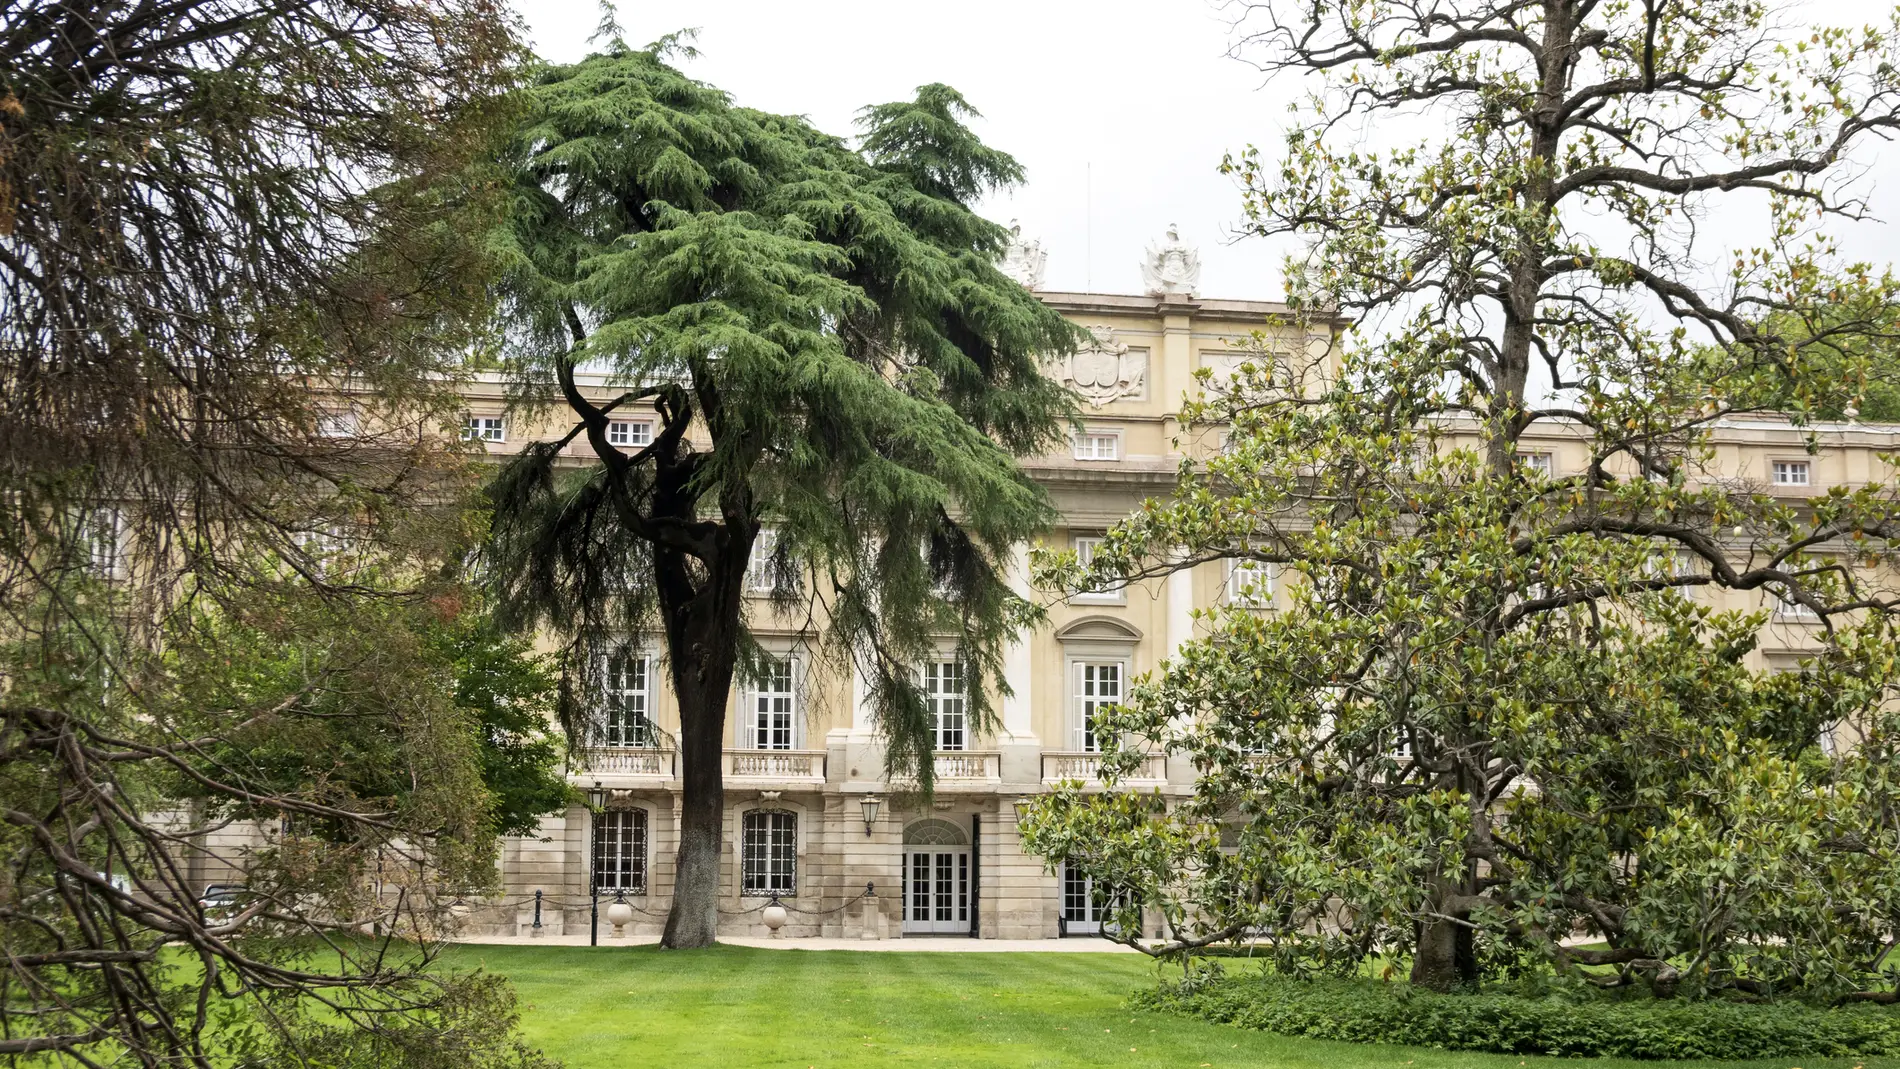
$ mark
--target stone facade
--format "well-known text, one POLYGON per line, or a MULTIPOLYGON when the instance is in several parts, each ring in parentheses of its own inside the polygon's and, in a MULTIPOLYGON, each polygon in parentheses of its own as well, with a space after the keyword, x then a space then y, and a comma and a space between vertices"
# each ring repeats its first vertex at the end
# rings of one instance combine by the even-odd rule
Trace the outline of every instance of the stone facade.
MULTIPOLYGON (((936 797, 925 804, 882 783, 883 753, 854 680, 808 656, 795 621, 776 618, 763 596, 753 607, 752 625, 766 648, 790 660, 789 684, 772 693, 740 688, 731 706, 722 928, 736 934, 765 934, 761 912, 772 896, 745 888, 749 823, 757 841, 755 887, 789 880, 783 937, 818 936, 875 939, 914 935, 1038 938, 1093 930, 1076 886, 1019 848, 1015 804, 1069 778, 1091 779, 1095 764, 1082 724, 1086 701, 1114 698, 1196 632, 1193 610, 1226 597, 1227 569, 1208 564, 1123 590, 1076 597, 1050 607, 1048 627, 1011 645, 1004 658, 1013 695, 1001 701, 998 729, 938 754, 936 797), (877 799, 876 817, 867 824, 865 799, 877 799)), ((1218 434, 1183 429, 1176 416, 1181 398, 1200 389, 1196 368, 1224 375, 1255 345, 1281 352, 1325 353, 1326 333, 1298 333, 1281 305, 1165 293, 1143 297, 1043 292, 1038 295, 1089 331, 1095 343, 1049 369, 1083 397, 1084 430, 1070 449, 1026 462, 1065 517, 1047 542, 1079 549, 1148 497, 1168 494, 1184 450, 1219 448, 1218 434)), ((591 751, 573 780, 609 792, 607 817, 579 807, 544 821, 537 835, 509 841, 501 862, 505 898, 470 912, 472 927, 532 933, 534 892, 540 891, 542 932, 585 930, 597 823, 610 821, 608 865, 639 872, 631 932, 657 933, 669 904, 678 815, 673 754, 661 747, 625 746, 591 751)), ((1900 427, 1851 423, 1799 429, 1769 418, 1720 423, 1714 478, 1751 483, 1791 499, 1888 476, 1881 454, 1900 448, 1900 427), (1803 483, 1777 482, 1776 461, 1808 464, 1803 483), (1805 450, 1809 432, 1823 443, 1818 455, 1805 450)), ((469 394, 470 417, 503 420, 486 447, 503 454, 559 429, 510 425, 500 381, 478 383, 469 394)), ((657 644, 648 642, 637 701, 665 737, 676 725, 657 644)), ((1816 622, 1777 614, 1757 656, 1765 668, 1800 655, 1816 622)), ((1586 444, 1556 425, 1525 441, 1560 476, 1586 460, 1586 444)), ((1153 757, 1141 784, 1178 796, 1190 789, 1189 768, 1153 757)), ((1757 608, 1761 593, 1701 592, 1732 608, 1757 608)), ((637 446, 644 432, 635 413, 624 436, 637 446)), ((589 456, 585 444, 571 447, 579 464, 589 456)))

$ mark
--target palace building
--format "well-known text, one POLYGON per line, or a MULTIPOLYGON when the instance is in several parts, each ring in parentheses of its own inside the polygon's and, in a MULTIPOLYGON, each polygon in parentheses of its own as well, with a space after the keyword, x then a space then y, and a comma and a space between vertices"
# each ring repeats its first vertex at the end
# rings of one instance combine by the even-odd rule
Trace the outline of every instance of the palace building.
MULTIPOLYGON (((1100 761, 1088 727, 1093 706, 1113 702, 1197 631, 1196 610, 1238 595, 1267 612, 1278 596, 1271 574, 1250 572, 1236 585, 1229 568, 1212 564, 1120 589, 1079 595, 1049 606, 1047 626, 1014 642, 1004 654, 1009 688, 994 732, 979 732, 966 714, 962 671, 953 650, 918 668, 938 714, 935 796, 926 803, 881 781, 884 755, 857 685, 810 652, 796 620, 775 616, 763 578, 750 624, 779 664, 763 683, 736 687, 729 706, 721 929, 728 934, 766 934, 762 909, 775 899, 788 910, 782 935, 878 939, 917 935, 1028 939, 1095 933, 1099 920, 1088 880, 1021 850, 1016 805, 1069 779, 1092 783, 1100 761)), ((1204 434, 1186 433, 1176 417, 1182 397, 1200 389, 1199 368, 1218 379, 1257 350, 1324 352, 1329 337, 1297 326, 1281 303, 1195 297, 1197 258, 1173 235, 1148 253, 1146 296, 1043 292, 1037 295, 1089 332, 1091 343, 1050 370, 1082 398, 1084 424, 1065 450, 1025 461, 1064 517, 1045 539, 1087 556, 1104 530, 1148 498, 1169 494, 1184 451, 1219 447, 1204 434)), ((602 744, 577 755, 572 780, 604 803, 547 817, 536 834, 506 841, 501 859, 502 898, 470 906, 470 930, 526 934, 586 931, 594 885, 602 912, 617 897, 632 908, 631 934, 657 934, 670 904, 681 786, 666 739, 678 728, 657 640, 629 642, 605 673, 602 744)), ((1715 428, 1720 472, 1791 499, 1888 475, 1877 454, 1900 448, 1900 427, 1846 423, 1798 428, 1772 419, 1736 419, 1715 428), (1824 444, 1817 454, 1805 447, 1811 433, 1824 444)), ((513 422, 500 378, 477 382, 469 392, 467 434, 498 456, 561 431, 513 422)), ((1775 614, 1758 656, 1767 668, 1799 658, 1818 622, 1786 607, 1775 614)), ((1523 461, 1560 475, 1583 467, 1587 444, 1554 428, 1526 442, 1523 461)), ((1180 796, 1192 789, 1187 762, 1153 755, 1130 786, 1180 796)), ((654 426, 632 413, 612 427, 612 443, 635 449, 650 440, 654 426)), ((1040 274, 1041 250, 1018 244, 1004 265, 1033 289, 1040 274)), ((1758 608, 1764 593, 1701 591, 1731 608, 1758 608)), ((579 465, 591 456, 583 443, 569 447, 579 465)))

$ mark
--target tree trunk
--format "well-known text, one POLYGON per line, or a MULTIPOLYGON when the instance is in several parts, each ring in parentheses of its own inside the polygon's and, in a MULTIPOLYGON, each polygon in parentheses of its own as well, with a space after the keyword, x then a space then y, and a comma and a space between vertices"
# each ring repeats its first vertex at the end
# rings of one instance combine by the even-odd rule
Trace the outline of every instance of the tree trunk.
POLYGON ((674 949, 706 947, 715 943, 724 837, 723 753, 728 701, 736 667, 743 577, 757 525, 751 525, 723 539, 703 584, 694 590, 686 579, 692 569, 682 554, 659 551, 654 558, 662 614, 668 637, 670 673, 680 712, 681 821, 673 900, 660 945, 674 949))
MULTIPOLYGON (((1414 959, 1410 979, 1413 984, 1440 992, 1476 987, 1479 980, 1474 933, 1470 927, 1449 920, 1427 919, 1419 922, 1414 959)), ((1468 911, 1444 908, 1462 897, 1453 880, 1442 876, 1433 880, 1434 911, 1468 921, 1468 911)))
MULTIPOLYGON (((714 694, 705 693, 705 688, 687 689, 702 673, 675 668, 673 675, 681 706, 680 772, 682 779, 680 838, 677 850, 673 899, 661 943, 664 948, 681 949, 711 946, 716 940, 724 812, 722 762, 726 696, 725 684, 714 694)), ((705 673, 720 676, 729 684, 731 676, 731 654, 726 655, 726 671, 705 673)))

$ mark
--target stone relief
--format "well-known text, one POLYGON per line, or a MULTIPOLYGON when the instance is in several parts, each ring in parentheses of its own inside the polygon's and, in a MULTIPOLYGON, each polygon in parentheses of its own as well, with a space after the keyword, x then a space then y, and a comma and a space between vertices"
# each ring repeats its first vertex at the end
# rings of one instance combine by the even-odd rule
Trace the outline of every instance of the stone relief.
POLYGON ((1087 327, 1091 340, 1062 362, 1057 371, 1059 380, 1095 407, 1126 399, 1138 400, 1145 398, 1148 351, 1144 348, 1134 348, 1116 340, 1112 327, 1097 325, 1087 327))
POLYGON ((1175 224, 1170 224, 1164 240, 1150 244, 1141 265, 1146 293, 1155 296, 1183 295, 1192 297, 1198 286, 1201 268, 1197 249, 1181 241, 1175 224))
POLYGON ((999 266, 1001 272, 1032 291, 1040 289, 1046 265, 1047 253, 1039 240, 1023 240, 1021 224, 1013 219, 1009 228, 1011 237, 999 266))

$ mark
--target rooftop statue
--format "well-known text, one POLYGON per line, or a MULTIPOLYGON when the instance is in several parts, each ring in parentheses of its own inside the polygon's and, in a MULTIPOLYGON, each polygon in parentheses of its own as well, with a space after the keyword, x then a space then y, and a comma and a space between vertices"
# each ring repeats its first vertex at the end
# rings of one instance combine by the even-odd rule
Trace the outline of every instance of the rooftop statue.
POLYGON ((1165 240, 1149 244, 1142 266, 1146 294, 1157 296, 1179 295, 1192 296, 1198 287, 1200 272, 1200 262, 1197 250, 1181 241, 1177 226, 1171 223, 1168 227, 1165 240))
POLYGON ((1024 241, 1019 221, 1012 220, 1010 227, 1011 236, 998 270, 1033 292, 1041 287, 1047 256, 1040 240, 1024 241))

